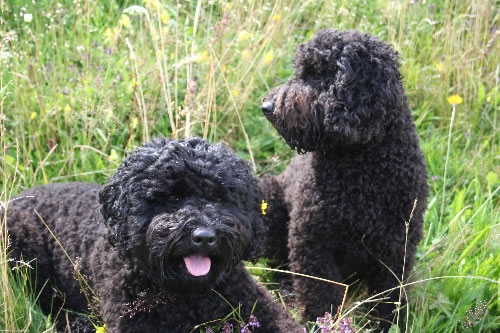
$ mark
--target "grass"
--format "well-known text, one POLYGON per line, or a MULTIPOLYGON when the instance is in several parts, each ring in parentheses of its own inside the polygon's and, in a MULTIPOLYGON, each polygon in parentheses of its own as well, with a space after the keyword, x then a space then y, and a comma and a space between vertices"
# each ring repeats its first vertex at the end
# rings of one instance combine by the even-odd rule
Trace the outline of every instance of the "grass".
MULTIPOLYGON (((225 142, 251 163, 257 175, 280 172, 293 154, 264 119, 258 108, 261 99, 269 89, 287 80, 292 72, 291 64, 295 48, 320 28, 355 29, 374 34, 394 45, 402 53, 404 81, 429 169, 431 191, 425 229, 412 281, 407 332, 493 332, 500 329, 500 154, 499 150, 500 68, 498 61, 500 44, 498 3, 494 0, 438 1, 341 0, 337 1, 178 1, 104 1, 76 0, 24 2, 9 0, 0 2, 1 19, 0 46, 0 194, 2 203, 25 188, 54 181, 89 181, 103 183, 120 162, 125 152, 154 136, 184 137, 198 135, 212 142, 225 142), (461 104, 450 105, 446 99, 453 94, 464 98, 461 104)), ((0 263, 1 305, 0 331, 41 331, 50 328, 26 291, 26 274, 14 274, 7 263, 5 221, 2 216, 0 263)), ((361 312, 349 312, 358 328, 367 323, 361 312)))

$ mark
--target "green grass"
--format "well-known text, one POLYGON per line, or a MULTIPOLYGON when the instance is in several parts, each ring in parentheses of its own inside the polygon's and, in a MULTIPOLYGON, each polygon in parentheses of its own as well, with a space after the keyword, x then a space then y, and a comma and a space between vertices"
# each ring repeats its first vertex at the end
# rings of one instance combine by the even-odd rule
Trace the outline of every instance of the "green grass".
MULTIPOLYGON (((0 200, 5 203, 13 195, 26 188, 54 181, 90 181, 104 183, 120 162, 125 152, 154 136, 184 137, 196 134, 212 142, 225 142, 252 164, 257 175, 280 172, 293 154, 262 116, 258 107, 267 91, 288 79, 292 73, 292 59, 297 45, 308 39, 320 28, 355 29, 374 34, 394 45, 402 53, 404 82, 428 164, 431 190, 424 234, 410 289, 408 332, 492 332, 500 330, 500 146, 499 123, 500 97, 500 44, 498 3, 494 0, 474 1, 392 1, 386 0, 292 1, 184 1, 177 4, 172 1, 39 1, 1 1, 0 88, 0 200), (446 99, 455 93, 463 97, 463 102, 453 108, 446 99)), ((39 331, 50 328, 33 304, 33 297, 25 295, 25 275, 12 273, 7 263, 5 221, 2 216, 0 263, 0 305, 3 315, 0 319, 0 331, 39 331)), ((352 314, 359 328, 367 322, 358 309, 352 314)))

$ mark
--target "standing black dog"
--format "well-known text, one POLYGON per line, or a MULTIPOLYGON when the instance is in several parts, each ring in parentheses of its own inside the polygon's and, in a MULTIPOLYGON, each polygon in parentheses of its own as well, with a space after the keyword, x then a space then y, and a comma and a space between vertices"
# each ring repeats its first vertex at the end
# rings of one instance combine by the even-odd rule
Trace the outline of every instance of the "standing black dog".
MULTIPOLYGON (((422 234, 423 217, 428 195, 426 167, 399 72, 399 55, 391 46, 372 36, 353 31, 322 30, 306 43, 300 45, 294 59, 295 74, 289 82, 276 88, 264 99, 262 110, 267 118, 291 147, 299 153, 284 172, 275 178, 268 176, 263 178, 260 184, 270 209, 266 217, 272 242, 267 246, 267 256, 277 258, 293 271, 338 281, 352 276, 366 280, 372 294, 397 287, 401 279, 407 278, 413 266, 416 248, 422 234)), ((294 287, 299 305, 303 306, 305 319, 312 320, 330 310, 336 310, 342 300, 343 288, 309 279, 294 277, 294 287)), ((387 293, 388 298, 375 307, 384 329, 390 327, 399 297, 399 290, 387 293)))
POLYGON ((261 193, 248 165, 220 144, 210 145, 198 138, 182 141, 154 139, 129 155, 104 187, 80 183, 52 184, 28 190, 10 202, 7 208, 7 220, 12 241, 12 257, 36 258, 38 288, 42 290, 40 301, 44 310, 49 311, 53 301, 53 285, 66 294, 65 307, 76 312, 86 312, 88 303, 80 292, 80 286, 74 275, 74 267, 41 220, 43 219, 72 259, 78 262, 80 272, 89 278, 90 285, 100 298, 99 313, 109 332, 162 332, 175 333, 194 332, 195 327, 211 326, 233 311, 252 325, 260 325, 259 332, 303 332, 302 328, 290 318, 284 309, 246 271, 241 261, 255 258, 260 255, 265 229, 261 219, 261 193))

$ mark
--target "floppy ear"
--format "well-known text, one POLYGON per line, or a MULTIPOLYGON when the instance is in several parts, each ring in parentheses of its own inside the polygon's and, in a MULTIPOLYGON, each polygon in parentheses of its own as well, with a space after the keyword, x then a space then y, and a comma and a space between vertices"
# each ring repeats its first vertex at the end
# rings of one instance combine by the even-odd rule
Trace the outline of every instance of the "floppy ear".
POLYGON ((397 114, 408 108, 406 95, 401 80, 399 54, 388 44, 368 34, 364 34, 354 31, 338 31, 327 29, 319 32, 309 41, 299 46, 294 59, 294 76, 289 82, 275 89, 265 101, 262 108, 266 116, 291 147, 299 152, 322 150, 331 147, 354 145, 363 145, 373 141, 382 140, 397 114))
POLYGON ((125 222, 128 209, 126 191, 121 190, 124 184, 115 180, 113 175, 110 181, 99 193, 99 199, 101 206, 101 214, 104 219, 104 222, 108 229, 108 240, 113 246, 118 248, 120 255, 123 255, 124 247, 118 245, 125 242, 126 233, 123 229, 125 222))
POLYGON ((407 107, 406 95, 401 82, 401 76, 399 70, 398 54, 382 41, 371 40, 385 51, 377 53, 373 50, 368 50, 362 45, 355 46, 345 45, 343 52, 336 61, 337 71, 326 89, 322 91, 318 98, 318 104, 323 105, 324 113, 324 127, 327 140, 341 145, 360 144, 365 144, 373 140, 381 140, 396 114, 407 107))

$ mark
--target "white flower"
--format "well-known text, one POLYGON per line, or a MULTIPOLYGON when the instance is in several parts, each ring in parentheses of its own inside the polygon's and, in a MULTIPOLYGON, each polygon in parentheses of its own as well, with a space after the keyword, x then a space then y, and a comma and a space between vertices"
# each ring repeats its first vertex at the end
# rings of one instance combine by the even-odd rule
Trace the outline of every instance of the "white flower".
POLYGON ((25 13, 24 16, 24 20, 26 23, 30 23, 32 21, 33 17, 33 15, 29 13, 25 13))

